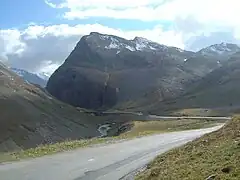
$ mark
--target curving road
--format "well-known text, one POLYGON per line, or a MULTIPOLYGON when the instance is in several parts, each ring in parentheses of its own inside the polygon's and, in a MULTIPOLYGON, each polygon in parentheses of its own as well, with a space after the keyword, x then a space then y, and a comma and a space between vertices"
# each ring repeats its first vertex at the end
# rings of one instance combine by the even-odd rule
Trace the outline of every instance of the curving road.
POLYGON ((60 153, 55 155, 24 161, 0 165, 0 179, 3 180, 117 180, 129 173, 143 166, 159 154, 169 150, 170 149, 181 145, 205 134, 219 129, 221 126, 198 130, 194 130, 178 132, 168 133, 138 138, 132 140, 124 141, 108 145, 99 145, 94 147, 75 150, 75 151, 60 153))
POLYGON ((233 117, 229 117, 221 116, 223 117, 217 116, 181 116, 183 117, 175 116, 163 116, 153 115, 149 115, 148 114, 147 119, 151 120, 152 119, 169 120, 180 119, 178 118, 185 119, 202 119, 217 120, 231 120, 232 118, 233 117))

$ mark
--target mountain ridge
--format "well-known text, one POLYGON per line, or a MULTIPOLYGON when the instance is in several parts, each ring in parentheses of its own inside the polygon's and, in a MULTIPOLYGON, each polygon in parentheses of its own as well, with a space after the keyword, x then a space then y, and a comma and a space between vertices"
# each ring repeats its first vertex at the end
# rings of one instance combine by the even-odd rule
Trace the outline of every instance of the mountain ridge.
MULTIPOLYGON (((186 51, 175 47, 170 47, 153 42, 144 38, 135 37, 132 41, 120 37, 93 32, 82 37, 65 61, 53 74, 50 78, 47 85, 47 89, 52 95, 65 102, 77 106, 92 109, 105 109, 122 107, 137 106, 163 100, 171 97, 180 95, 194 82, 200 79, 217 68, 221 66, 224 61, 212 56, 207 56, 197 52, 186 51)), ((231 53, 226 55, 224 60, 231 55, 231 53)), ((222 46, 227 46, 227 44, 222 44, 222 46)))
POLYGON ((12 66, 11 70, 15 72, 16 74, 20 76, 26 81, 30 83, 39 85, 44 88, 45 88, 47 83, 47 79, 44 79, 37 74, 31 73, 27 71, 22 69, 14 68, 12 66))

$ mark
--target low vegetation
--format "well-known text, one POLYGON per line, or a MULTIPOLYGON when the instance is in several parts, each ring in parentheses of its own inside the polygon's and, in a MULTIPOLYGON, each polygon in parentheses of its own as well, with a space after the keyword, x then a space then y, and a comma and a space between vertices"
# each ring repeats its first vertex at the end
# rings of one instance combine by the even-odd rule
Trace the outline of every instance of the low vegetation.
POLYGON ((103 143, 113 143, 119 141, 117 140, 122 140, 134 138, 152 134, 167 132, 186 130, 192 129, 205 128, 214 126, 221 121, 202 120, 180 119, 179 120, 155 121, 134 121, 133 126, 131 130, 120 135, 115 137, 95 138, 87 140, 83 140, 67 141, 59 143, 44 145, 38 146, 38 147, 20 151, 12 153, 5 153, 0 154, 0 162, 10 161, 17 160, 25 158, 33 158, 56 153, 75 149, 103 143))
POLYGON ((175 180, 179 179, 184 180, 228 180, 240 180, 240 118, 236 117, 222 128, 215 132, 205 135, 202 137, 179 148, 174 149, 168 152, 157 157, 153 162, 148 165, 147 169, 136 177, 137 180, 175 180))
POLYGON ((231 116, 239 114, 240 110, 240 107, 238 106, 234 107, 229 107, 211 108, 189 108, 171 111, 167 111, 164 113, 176 116, 231 116))
POLYGON ((144 135, 159 133, 169 132, 185 130, 196 129, 205 128, 214 126, 218 123, 222 123, 225 121, 202 120, 204 119, 180 119, 178 120, 171 120, 151 121, 134 121, 134 125, 130 132, 129 131, 120 135, 120 137, 125 137, 123 136, 130 137, 136 137, 144 135))

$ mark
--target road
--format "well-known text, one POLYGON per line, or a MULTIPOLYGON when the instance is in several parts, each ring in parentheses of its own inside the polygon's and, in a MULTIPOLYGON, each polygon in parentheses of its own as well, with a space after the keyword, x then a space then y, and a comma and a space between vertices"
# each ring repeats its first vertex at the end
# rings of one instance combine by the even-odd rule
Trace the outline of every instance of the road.
POLYGON ((139 138, 106 145, 99 145, 92 147, 80 149, 74 151, 61 153, 49 156, 18 162, 2 164, 0 166, 0 179, 3 180, 117 180, 121 178, 125 175, 145 165, 155 157, 160 154, 168 150, 181 145, 205 134, 219 129, 221 126, 198 130, 192 130, 179 132, 167 133, 139 138))
POLYGON ((148 114, 147 119, 151 120, 152 119, 169 120, 180 119, 178 118, 185 119, 202 119, 217 120, 230 120, 233 118, 231 117, 226 117, 222 116, 224 117, 216 116, 180 116, 182 117, 176 116, 161 116, 153 115, 149 115, 148 114))
POLYGON ((231 120, 232 118, 233 117, 217 116, 167 116, 151 115, 145 115, 140 112, 136 112, 120 111, 109 111, 107 112, 103 112, 103 114, 128 114, 135 115, 140 117, 144 117, 144 119, 151 120, 155 120, 153 119, 160 120, 173 120, 181 118, 181 119, 185 118, 183 119, 201 119, 218 120, 231 120))

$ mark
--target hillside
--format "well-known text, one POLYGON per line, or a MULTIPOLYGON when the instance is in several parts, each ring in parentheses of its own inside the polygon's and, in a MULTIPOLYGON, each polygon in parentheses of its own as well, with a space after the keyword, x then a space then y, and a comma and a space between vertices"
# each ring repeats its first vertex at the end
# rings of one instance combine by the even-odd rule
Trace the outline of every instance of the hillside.
POLYGON ((216 58, 216 57, 220 60, 218 61, 224 60, 224 58, 228 57, 238 52, 239 50, 240 52, 240 49, 238 45, 229 43, 222 43, 220 44, 215 44, 205 48, 201 49, 198 53, 199 53, 205 56, 212 56, 216 58))
POLYGON ((1 113, 0 122, 0 151, 10 151, 29 148, 38 146, 40 144, 46 144, 60 142, 69 139, 77 139, 94 137, 102 135, 98 131, 98 127, 102 124, 109 122, 109 118, 113 122, 117 122, 115 126, 124 121, 124 117, 116 117, 112 116, 106 117, 96 117, 91 114, 87 114, 79 111, 75 108, 59 101, 54 98, 48 93, 43 91, 35 86, 28 83, 14 73, 2 64, 0 64, 0 115, 1 113))
POLYGON ((92 109, 107 109, 111 108, 120 109, 125 109, 134 108, 149 104, 153 104, 166 99, 180 95, 193 83, 220 66, 218 59, 198 53, 191 52, 180 49, 159 44, 143 38, 137 37, 132 40, 127 40, 117 36, 101 34, 95 32, 82 37, 74 49, 66 60, 53 74, 50 78, 47 85, 47 89, 52 95, 61 100, 74 106, 92 109))
POLYGON ((211 109, 213 110, 222 109, 222 111, 239 111, 240 107, 240 101, 239 103, 240 96, 240 92, 237 90, 240 88, 239 84, 240 80, 240 53, 238 52, 233 55, 225 62, 218 68, 208 74, 199 81, 195 83, 186 91, 184 95, 162 102, 158 104, 155 104, 155 108, 153 107, 147 107, 153 110, 154 113, 161 113, 166 110, 193 108, 211 109))
POLYGON ((171 150, 171 151, 159 156, 152 162, 148 165, 147 169, 140 174, 135 180, 156 180, 179 179, 186 179, 191 180, 202 179, 211 180, 215 179, 228 180, 236 180, 240 179, 240 118, 234 118, 234 119, 218 131, 208 134, 194 141, 187 144, 182 147, 171 150))

